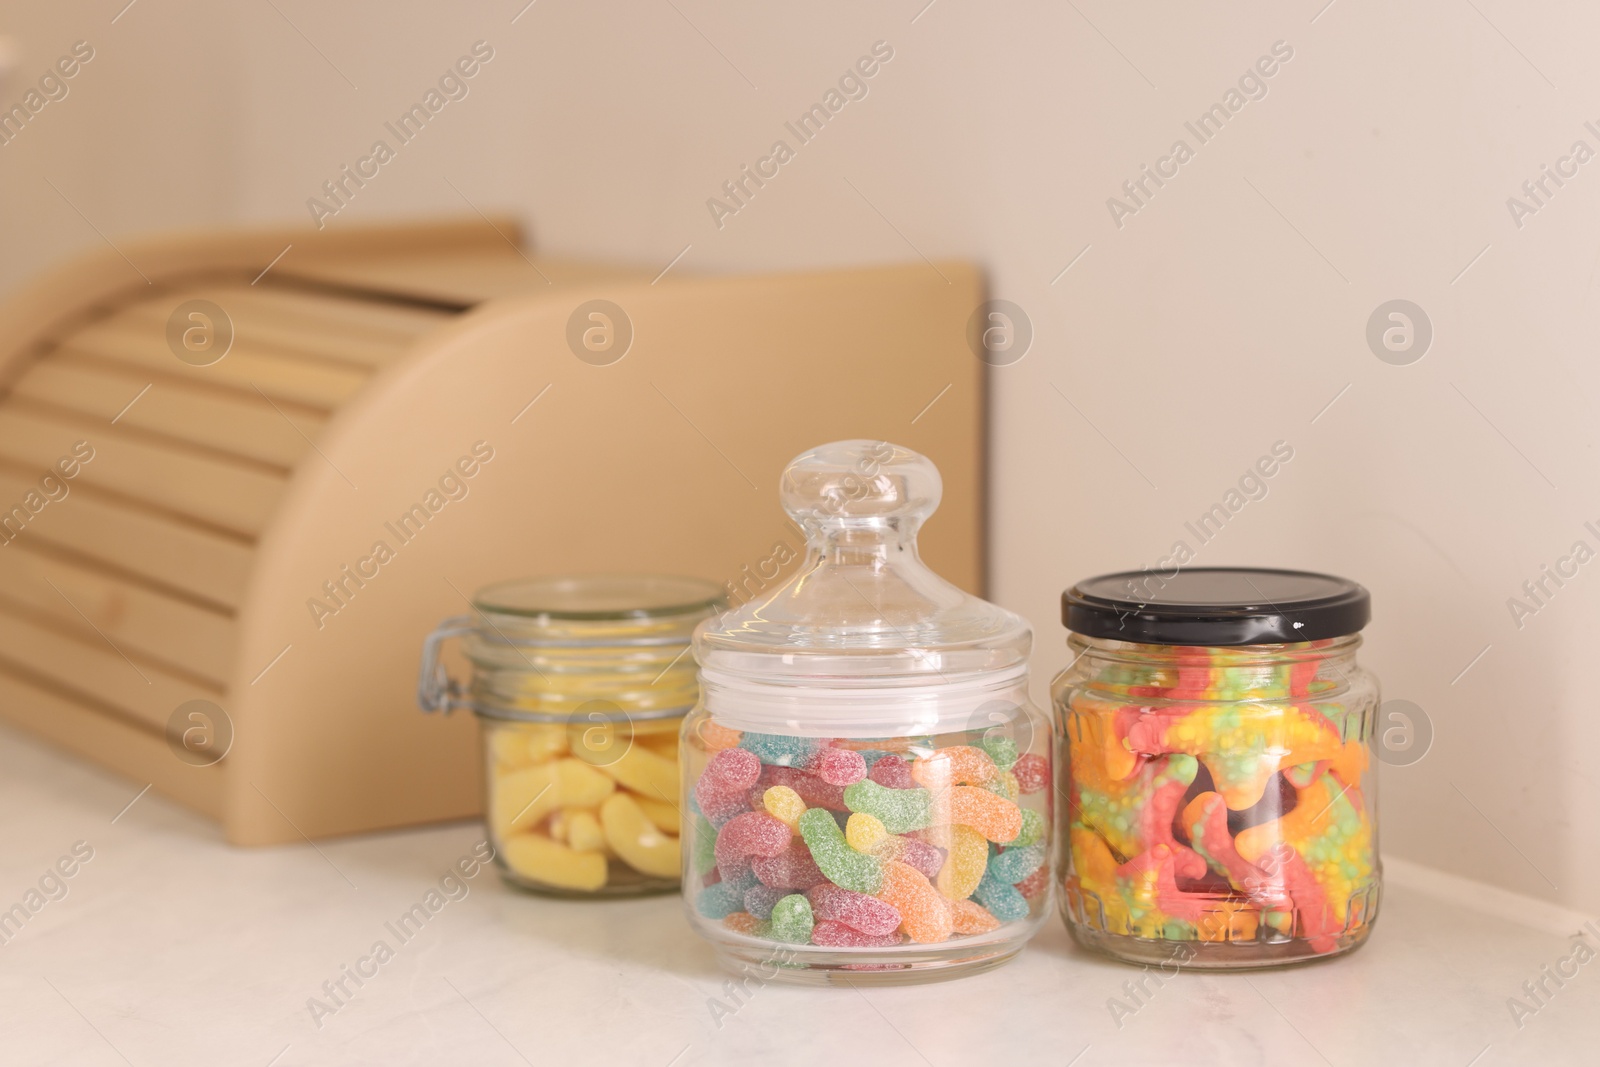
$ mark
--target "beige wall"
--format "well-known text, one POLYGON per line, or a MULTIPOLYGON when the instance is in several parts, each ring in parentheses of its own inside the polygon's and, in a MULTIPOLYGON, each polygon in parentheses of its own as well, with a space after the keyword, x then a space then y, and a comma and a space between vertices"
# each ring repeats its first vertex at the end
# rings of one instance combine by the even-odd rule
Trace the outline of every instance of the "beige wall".
MULTIPOLYGON (((40 179, 49 176, 109 235, 223 220, 309 220, 305 202, 480 38, 495 57, 327 226, 409 213, 509 209, 526 218, 544 250, 664 266, 687 245, 679 270, 755 269, 961 256, 987 265, 997 294, 1026 308, 1037 335, 1030 353, 993 375, 993 594, 1033 618, 1039 637, 1037 692, 1066 657, 1055 603, 1064 584, 1097 571, 1155 563, 1274 441, 1291 444, 1295 458, 1199 554, 1199 562, 1305 566, 1354 576, 1374 590, 1376 613, 1366 657, 1392 696, 1421 704, 1438 732, 1427 759, 1383 775, 1386 851, 1574 905, 1600 907, 1600 726, 1591 679, 1600 562, 1586 566, 1519 630, 1505 602, 1581 537, 1600 550, 1592 413, 1600 387, 1593 351, 1600 161, 1585 166, 1518 228, 1505 200, 1589 133, 1596 76, 1585 50, 1600 16, 1570 5, 1333 3, 1211 5, 975 4, 952 0, 866 5, 837 0, 794 6, 540 0, 511 24, 522 0, 467 5, 307 3, 230 8, 146 1, 122 16, 16 9, 0 28, 24 41, 23 76, 77 38, 92 38, 100 56, 25 141, 0 149, 1 286, 99 239, 40 179), (880 39, 895 50, 868 88, 720 229, 705 205, 722 183, 764 155, 795 119, 880 39), (1380 363, 1363 338, 1368 315, 1394 297, 1420 303, 1435 325, 1431 351, 1410 367, 1380 363), (1184 129, 1280 39, 1294 54, 1209 144, 1184 129), (1138 213, 1115 225, 1105 201, 1183 137, 1196 152, 1138 213)), ((929 399, 907 394, 908 421, 929 399)))

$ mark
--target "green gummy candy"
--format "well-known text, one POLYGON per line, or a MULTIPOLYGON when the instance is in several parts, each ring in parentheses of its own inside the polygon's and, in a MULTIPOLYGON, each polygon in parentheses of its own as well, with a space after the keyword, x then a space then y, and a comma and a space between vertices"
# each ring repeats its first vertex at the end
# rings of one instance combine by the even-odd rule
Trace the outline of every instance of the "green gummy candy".
POLYGON ((885 787, 870 779, 864 779, 844 789, 844 802, 853 811, 873 815, 881 821, 890 834, 900 834, 927 827, 931 823, 932 794, 925 788, 895 789, 885 787))
POLYGON ((810 943, 814 924, 812 908, 807 897, 802 894, 792 894, 778 899, 773 908, 768 935, 775 940, 794 943, 810 943))
POLYGON ((1023 848, 1034 844, 1042 838, 1044 833, 1044 820, 1042 814, 1032 809, 1022 808, 1022 827, 1016 839, 1007 845, 1011 848, 1023 848))
POLYGON ((703 877, 716 867, 715 846, 717 832, 713 825, 702 815, 696 813, 693 817, 693 843, 692 862, 694 873, 703 877))
POLYGON ((882 867, 877 858, 858 851, 850 845, 829 810, 821 808, 810 808, 799 817, 798 824, 801 835, 819 869, 835 885, 853 892, 870 895, 878 892, 882 883, 882 867))
POLYGON ((978 741, 978 746, 986 752, 998 769, 1002 771, 1009 770, 1018 760, 1018 751, 1016 742, 1012 738, 1001 736, 984 737, 978 741))

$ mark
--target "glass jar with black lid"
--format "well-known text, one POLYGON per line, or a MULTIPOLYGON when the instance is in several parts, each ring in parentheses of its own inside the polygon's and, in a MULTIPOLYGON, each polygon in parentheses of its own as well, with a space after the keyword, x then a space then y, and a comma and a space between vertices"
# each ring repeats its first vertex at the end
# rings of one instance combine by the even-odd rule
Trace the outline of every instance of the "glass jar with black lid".
POLYGON ((1377 680, 1355 662, 1361 631, 1370 618, 1370 594, 1354 581, 1309 572, 1243 568, 1190 568, 1169 576, 1143 572, 1112 574, 1081 581, 1063 594, 1063 617, 1074 659, 1051 685, 1060 751, 1057 767, 1066 812, 1057 820, 1062 917, 1080 944, 1124 960, 1218 969, 1261 967, 1343 953, 1363 943, 1377 914, 1381 885, 1376 836, 1373 746, 1378 704, 1377 680))

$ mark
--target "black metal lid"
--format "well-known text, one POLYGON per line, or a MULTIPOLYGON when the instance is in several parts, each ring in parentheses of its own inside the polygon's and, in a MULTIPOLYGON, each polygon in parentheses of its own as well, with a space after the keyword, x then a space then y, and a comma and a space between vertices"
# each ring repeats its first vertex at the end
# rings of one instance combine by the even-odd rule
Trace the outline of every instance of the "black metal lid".
POLYGON ((1346 579, 1312 572, 1272 569, 1211 567, 1186 569, 1170 577, 1151 571, 1114 573, 1083 580, 1062 594, 1063 622, 1070 631, 1090 637, 1150 644, 1225 646, 1288 643, 1325 639, 1357 633, 1370 621, 1370 595, 1364 587, 1346 579))

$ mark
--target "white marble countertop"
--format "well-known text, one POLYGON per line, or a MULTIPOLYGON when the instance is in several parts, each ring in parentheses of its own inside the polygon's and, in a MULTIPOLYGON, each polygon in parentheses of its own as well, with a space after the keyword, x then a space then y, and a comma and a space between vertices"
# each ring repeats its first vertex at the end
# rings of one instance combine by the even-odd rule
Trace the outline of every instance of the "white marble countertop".
POLYGON ((1506 1002, 1568 955, 1578 918, 1491 892, 1475 903, 1471 887, 1393 864, 1379 925, 1367 947, 1340 961, 1249 975, 1182 974, 1157 987, 1120 1025, 1107 1004, 1140 972, 1077 951, 1059 923, 1052 920, 1017 961, 985 975, 922 986, 857 990, 766 986, 731 1001, 708 949, 688 930, 677 896, 607 903, 541 899, 508 889, 486 868, 405 943, 337 1011, 315 1020, 306 1003, 381 940, 398 943, 385 925, 418 902, 483 835, 465 824, 289 847, 243 851, 224 844, 216 827, 160 798, 133 785, 9 731, 0 731, 0 910, 21 902, 44 880, 43 905, 0 949, 0 1061, 9 1064, 255 1065, 348 1064, 621 1064, 662 1067, 697 1064, 962 1065, 1245 1064, 1424 1065, 1600 1063, 1600 961, 1584 966, 1518 1026, 1506 1002), (46 877, 63 856, 71 878, 46 877))

